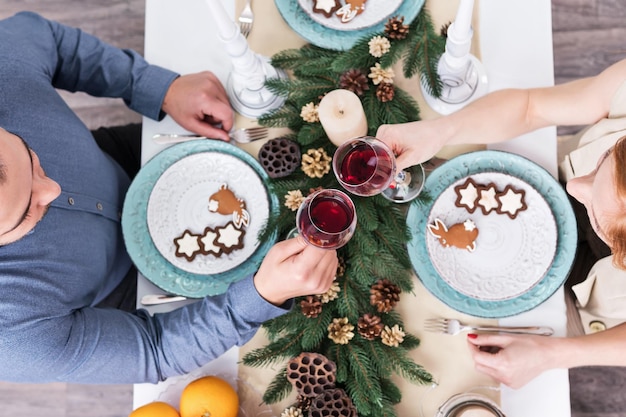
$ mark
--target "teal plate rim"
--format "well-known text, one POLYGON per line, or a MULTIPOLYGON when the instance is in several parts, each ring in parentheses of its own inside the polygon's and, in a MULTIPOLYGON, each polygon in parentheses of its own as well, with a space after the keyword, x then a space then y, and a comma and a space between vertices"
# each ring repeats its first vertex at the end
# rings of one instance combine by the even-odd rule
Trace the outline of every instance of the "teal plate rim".
POLYGON ((155 184, 164 171, 174 163, 187 156, 203 152, 220 152, 237 157, 252 167, 266 186, 270 208, 270 216, 278 214, 278 199, 267 187, 268 176, 259 163, 251 155, 231 144, 215 140, 200 139, 174 145, 157 154, 144 165, 131 184, 127 193, 123 208, 122 219, 122 230, 128 253, 140 273, 150 281, 167 292, 192 298, 199 298, 209 295, 217 295, 225 292, 229 285, 255 272, 266 254, 275 242, 278 235, 275 231, 268 235, 268 239, 261 243, 256 250, 246 261, 234 268, 220 273, 203 275, 191 273, 175 267, 162 256, 151 239, 147 221, 147 207, 150 195, 155 184))
MULTIPOLYGON (((386 19, 372 26, 352 31, 335 30, 324 26, 314 21, 302 8, 297 1, 291 0, 275 0, 275 3, 281 15, 287 24, 297 33, 303 38, 310 43, 323 48, 335 50, 346 50, 351 48, 358 40, 367 35, 382 32, 386 23, 386 19)), ((391 16, 404 16, 406 25, 413 21, 420 11, 426 0, 404 0, 402 4, 391 16)))
POLYGON ((429 216, 431 205, 421 205, 417 202, 411 203, 407 215, 407 224, 410 230, 410 240, 407 246, 409 257, 418 278, 430 293, 450 307, 460 312, 473 316, 487 318, 500 318, 515 315, 532 309, 542 303, 555 293, 565 281, 569 273, 575 256, 577 241, 577 225, 573 210, 563 188, 548 171, 528 159, 518 155, 501 151, 486 150, 466 153, 449 160, 436 169, 427 177, 424 188, 434 202, 447 187, 456 181, 471 175, 484 172, 499 172, 517 177, 535 188, 544 198, 553 212, 557 226, 557 246, 554 259, 548 271, 538 283, 526 292, 516 297, 504 300, 481 300, 470 297, 455 290, 440 277, 430 259, 426 244, 427 222, 429 216))

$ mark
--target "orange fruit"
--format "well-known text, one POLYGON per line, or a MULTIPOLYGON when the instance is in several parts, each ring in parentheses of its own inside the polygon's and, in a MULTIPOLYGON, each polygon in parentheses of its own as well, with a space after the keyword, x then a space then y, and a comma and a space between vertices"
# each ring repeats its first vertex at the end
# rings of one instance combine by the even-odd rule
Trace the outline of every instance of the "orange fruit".
POLYGON ((179 413, 175 408, 168 404, 164 402, 155 401, 144 405, 134 410, 128 417, 180 417, 179 413))
POLYGON ((227 381, 215 376, 206 376, 197 379, 189 383, 183 390, 180 401, 180 413, 181 417, 237 417, 239 408, 239 400, 236 392, 227 381))

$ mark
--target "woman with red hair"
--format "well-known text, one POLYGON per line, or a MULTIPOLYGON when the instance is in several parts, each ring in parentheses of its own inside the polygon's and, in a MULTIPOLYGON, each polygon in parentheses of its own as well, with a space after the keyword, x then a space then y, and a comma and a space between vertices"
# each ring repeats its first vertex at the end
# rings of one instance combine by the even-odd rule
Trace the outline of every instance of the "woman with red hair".
POLYGON ((548 369, 587 366, 626 366, 626 309, 626 60, 622 60, 595 76, 552 87, 528 89, 511 89, 494 92, 445 117, 396 125, 382 125, 376 135, 395 150, 399 170, 430 159, 444 146, 460 144, 487 144, 503 141, 547 126, 591 125, 577 136, 577 148, 565 156, 560 166, 560 175, 569 194, 586 209, 586 216, 578 216, 581 237, 574 266, 567 285, 573 287, 579 314, 574 315, 578 325, 567 337, 485 334, 468 334, 468 345, 478 370, 513 388, 521 386, 548 369), (480 346, 493 346, 492 353, 481 350, 480 346))

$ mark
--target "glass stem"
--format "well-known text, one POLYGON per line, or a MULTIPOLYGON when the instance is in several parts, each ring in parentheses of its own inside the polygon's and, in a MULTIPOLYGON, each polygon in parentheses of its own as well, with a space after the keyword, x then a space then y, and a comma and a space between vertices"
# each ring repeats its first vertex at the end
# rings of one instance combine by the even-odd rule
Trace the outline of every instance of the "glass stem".
POLYGON ((410 183, 411 179, 411 174, 407 171, 403 170, 398 172, 397 172, 394 180, 396 184, 397 188, 398 187, 404 186, 410 183))

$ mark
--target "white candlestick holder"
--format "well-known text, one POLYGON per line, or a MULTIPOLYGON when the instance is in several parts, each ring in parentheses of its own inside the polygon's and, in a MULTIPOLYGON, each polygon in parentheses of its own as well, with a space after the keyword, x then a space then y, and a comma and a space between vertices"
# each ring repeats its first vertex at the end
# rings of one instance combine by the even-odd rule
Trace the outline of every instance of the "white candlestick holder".
POLYGON ((474 0, 462 0, 454 22, 448 27, 445 51, 439 60, 437 69, 442 83, 441 95, 437 98, 432 95, 422 79, 421 87, 424 98, 427 103, 432 109, 441 114, 450 114, 463 107, 472 101, 486 94, 488 90, 488 78, 484 66, 470 51, 473 32, 471 25, 471 19, 474 0))
POLYGON ((265 81, 271 78, 287 78, 286 72, 275 68, 269 63, 269 59, 253 52, 236 24, 229 16, 219 0, 206 0, 208 4, 217 27, 219 36, 225 47, 226 52, 232 59, 233 68, 227 81, 226 89, 233 109, 245 117, 257 118, 269 111, 280 108, 284 104, 285 98, 276 95, 266 88, 265 81))

